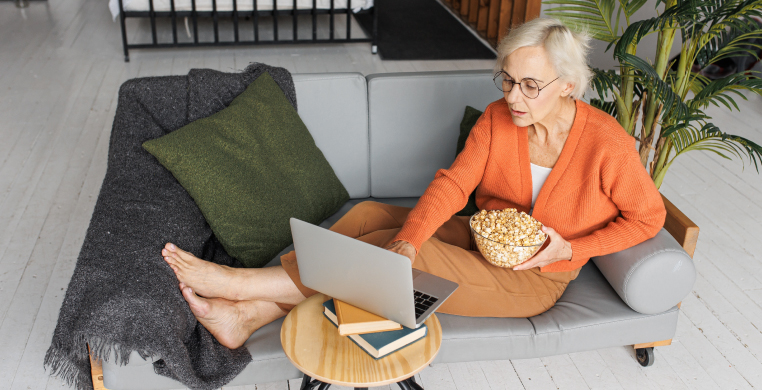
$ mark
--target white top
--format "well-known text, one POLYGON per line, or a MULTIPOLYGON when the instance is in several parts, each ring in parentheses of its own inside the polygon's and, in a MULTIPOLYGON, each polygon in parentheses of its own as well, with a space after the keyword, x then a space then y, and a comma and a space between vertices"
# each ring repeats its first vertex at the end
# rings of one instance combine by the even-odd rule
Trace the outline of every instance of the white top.
POLYGON ((552 170, 551 168, 544 167, 530 163, 531 168, 532 182, 532 200, 531 204, 530 215, 531 215, 537 198, 541 189, 552 170))

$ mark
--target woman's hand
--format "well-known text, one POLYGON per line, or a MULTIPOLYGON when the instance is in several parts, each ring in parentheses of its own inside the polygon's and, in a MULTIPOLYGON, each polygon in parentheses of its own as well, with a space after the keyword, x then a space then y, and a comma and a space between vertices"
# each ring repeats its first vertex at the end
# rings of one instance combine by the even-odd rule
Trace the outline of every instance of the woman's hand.
POLYGON ((572 256, 572 251, 571 244, 565 240, 553 229, 544 225, 541 230, 547 234, 550 241, 547 247, 536 254, 531 258, 523 263, 513 268, 515 271, 526 270, 536 267, 542 267, 561 260, 570 260, 572 256))
POLYGON ((412 264, 414 262, 416 255, 416 251, 414 246, 408 242, 403 240, 399 240, 392 243, 384 249, 389 250, 395 253, 400 254, 409 258, 412 264))

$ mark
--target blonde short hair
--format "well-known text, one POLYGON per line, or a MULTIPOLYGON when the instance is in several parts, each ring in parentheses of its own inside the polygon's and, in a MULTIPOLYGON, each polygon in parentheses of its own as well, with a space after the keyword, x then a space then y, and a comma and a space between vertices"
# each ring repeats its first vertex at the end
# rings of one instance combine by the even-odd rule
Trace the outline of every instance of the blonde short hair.
POLYGON ((498 53, 495 71, 501 70, 506 58, 516 50, 522 47, 540 46, 544 47, 557 74, 564 80, 575 85, 570 95, 575 99, 579 99, 585 94, 593 75, 587 64, 587 57, 591 49, 590 42, 591 38, 586 32, 576 32, 571 30, 559 20, 551 18, 537 18, 511 29, 500 42, 497 49, 498 53))

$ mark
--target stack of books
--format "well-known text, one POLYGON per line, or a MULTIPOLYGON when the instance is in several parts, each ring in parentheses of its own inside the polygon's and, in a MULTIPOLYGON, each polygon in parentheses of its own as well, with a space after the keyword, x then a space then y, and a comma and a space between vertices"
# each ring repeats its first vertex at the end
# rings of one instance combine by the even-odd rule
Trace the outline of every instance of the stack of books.
POLYGON ((416 329, 411 329, 394 322, 338 300, 332 299, 324 303, 324 314, 338 329, 340 335, 348 337, 357 345, 375 359, 379 359, 389 354, 405 347, 423 338, 427 333, 427 328, 425 324, 416 329))

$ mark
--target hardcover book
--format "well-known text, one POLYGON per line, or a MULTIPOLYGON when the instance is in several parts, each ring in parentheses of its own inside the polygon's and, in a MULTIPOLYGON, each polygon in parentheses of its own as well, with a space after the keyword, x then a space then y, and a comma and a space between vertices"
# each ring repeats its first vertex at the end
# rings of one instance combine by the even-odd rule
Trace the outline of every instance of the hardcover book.
POLYGON ((353 334, 360 334, 371 333, 402 329, 402 325, 344 302, 337 299, 333 299, 338 325, 339 335, 346 336, 353 334))
MULTIPOLYGON (((400 330, 363 334, 354 334, 346 336, 372 357, 375 359, 379 359, 391 353, 401 349, 425 337, 428 329, 426 325, 422 324, 419 328, 415 329, 404 327, 400 330)), ((338 320, 336 316, 336 310, 333 300, 328 300, 323 304, 325 317, 333 324, 338 327, 338 320)))

